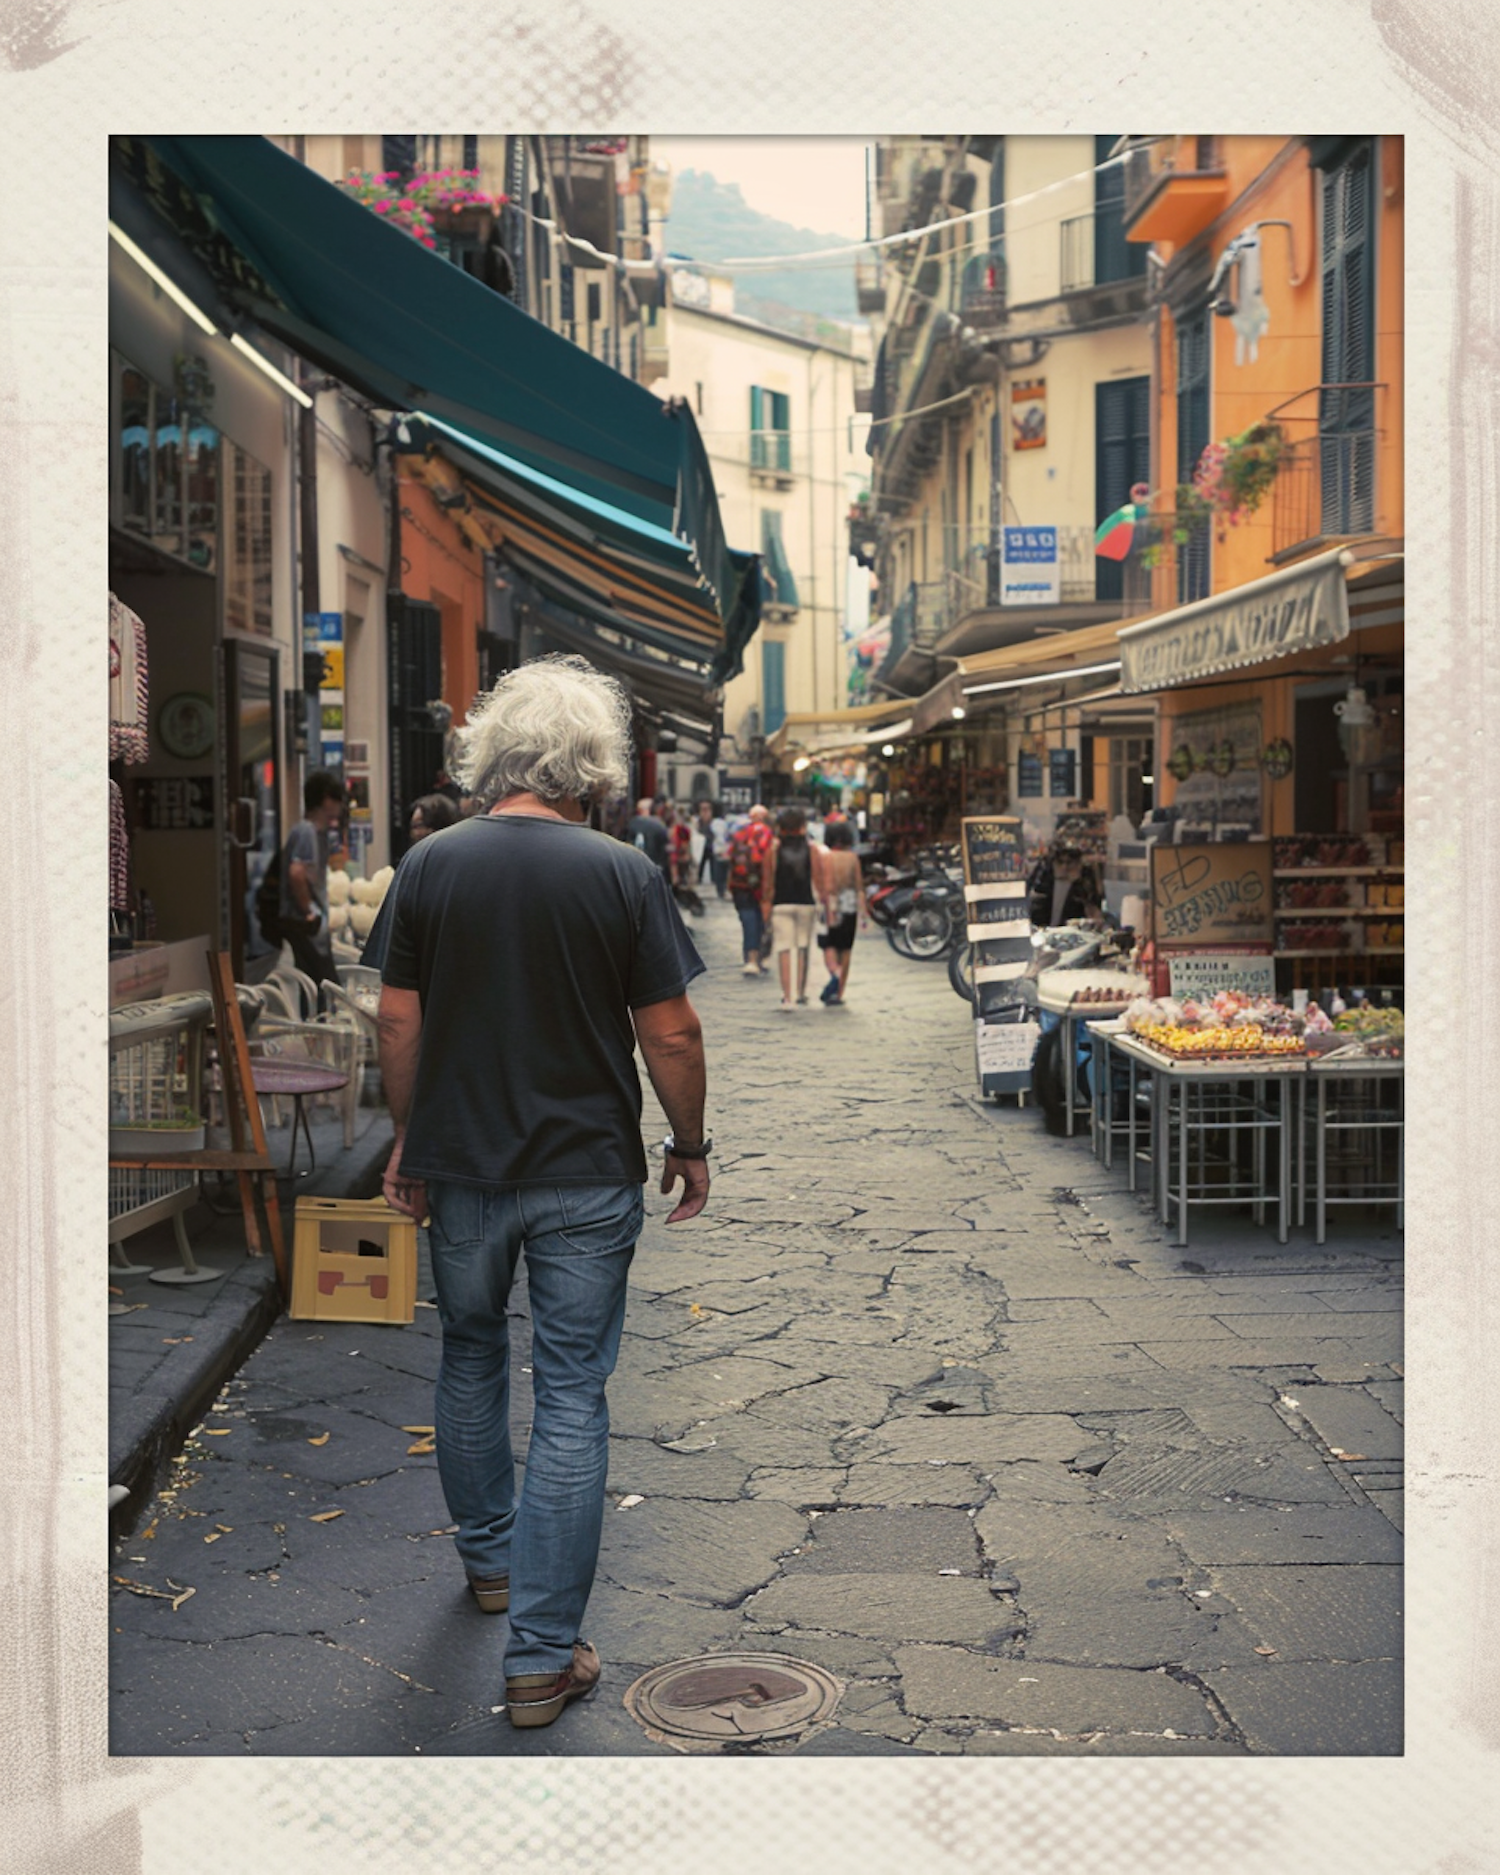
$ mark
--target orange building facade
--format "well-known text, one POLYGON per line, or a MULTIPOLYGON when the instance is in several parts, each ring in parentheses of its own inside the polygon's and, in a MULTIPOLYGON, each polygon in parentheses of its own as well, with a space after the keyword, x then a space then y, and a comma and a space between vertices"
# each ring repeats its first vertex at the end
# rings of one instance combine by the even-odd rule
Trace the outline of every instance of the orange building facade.
MULTIPOLYGON (((1153 617, 1120 633, 1123 690, 1157 700, 1155 799, 1212 838, 1343 836, 1325 855, 1350 854, 1385 868, 1374 908, 1400 907, 1404 613, 1403 330, 1403 156, 1400 138, 1157 137, 1127 159, 1126 238, 1150 244, 1155 306, 1150 517, 1140 524, 1138 550, 1153 579, 1153 617)), ((1289 918, 1278 926, 1278 950, 1295 963, 1294 980, 1320 981, 1317 947, 1328 948, 1327 968, 1387 981, 1400 970, 1400 919, 1371 915, 1364 886, 1330 884, 1328 898, 1346 897, 1316 931, 1289 918)))

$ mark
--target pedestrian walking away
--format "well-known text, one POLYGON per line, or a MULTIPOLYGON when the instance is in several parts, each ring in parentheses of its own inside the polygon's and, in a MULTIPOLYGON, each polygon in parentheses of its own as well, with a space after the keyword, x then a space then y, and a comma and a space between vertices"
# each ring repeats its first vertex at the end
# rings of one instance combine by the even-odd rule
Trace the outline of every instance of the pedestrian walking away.
POLYGON ((273 944, 289 943, 296 966, 315 983, 338 980, 333 960, 328 903, 327 878, 335 828, 343 813, 344 784, 328 770, 313 770, 304 783, 304 816, 291 829, 280 853, 266 871, 257 894, 257 915, 264 937, 273 944))
POLYGON ((733 833, 728 841, 726 877, 731 898, 740 919, 742 930, 742 975, 756 978, 768 973, 763 959, 767 948, 764 903, 767 864, 774 839, 768 808, 758 803, 750 808, 748 822, 733 833))
POLYGON ((854 831, 846 819, 828 822, 825 836, 824 887, 822 898, 825 927, 819 938, 829 976, 820 999, 827 1006, 840 1006, 844 1002, 856 929, 867 929, 869 922, 862 889, 862 871, 854 847, 854 831))
POLYGON ((782 987, 781 1010, 793 1009, 793 956, 795 952, 795 1004, 806 1004, 809 951, 815 932, 818 903, 824 893, 824 869, 828 855, 807 838, 805 813, 797 806, 786 806, 777 816, 777 835, 767 859, 762 900, 763 912, 770 926, 782 987))
POLYGON ((631 843, 640 850, 667 876, 670 869, 670 839, 663 821, 653 812, 653 804, 649 797, 636 802, 636 813, 628 824, 627 835, 631 843))
POLYGON ((632 1053, 637 1042, 669 1125, 661 1190, 683 1189, 668 1224, 697 1216, 709 1196, 701 1029, 685 988, 704 967, 672 904, 666 877, 643 853, 585 825, 591 806, 626 785, 630 705, 623 688, 579 658, 541 658, 506 675, 471 714, 462 777, 487 810, 407 854, 390 931, 380 1010, 381 1068, 396 1131, 383 1189, 395 1208, 428 1224, 443 1343, 435 1410, 438 1467, 460 1558, 480 1608, 510 1614, 503 1659, 506 1710, 514 1726, 544 1726, 598 1684, 601 1663, 580 1632, 596 1569, 601 1532, 609 1423, 605 1392, 622 1336, 627 1274, 643 1219, 641 1091, 632 1053), (517 1496, 509 1421, 508 1295, 524 1254, 531 1316, 534 1413, 523 1488, 517 1496))

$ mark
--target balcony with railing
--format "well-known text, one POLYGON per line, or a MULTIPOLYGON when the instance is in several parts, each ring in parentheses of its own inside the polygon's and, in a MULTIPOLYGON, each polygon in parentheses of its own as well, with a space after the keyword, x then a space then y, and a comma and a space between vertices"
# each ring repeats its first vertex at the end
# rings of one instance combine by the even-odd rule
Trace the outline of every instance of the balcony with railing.
POLYGON ((1228 205, 1229 191, 1222 140, 1215 136, 1171 135, 1139 140, 1129 149, 1124 167, 1124 222, 1134 242, 1171 241, 1181 244, 1202 231, 1228 205))
POLYGON ((792 470, 791 433, 787 430, 756 429, 750 432, 750 467, 752 472, 780 477, 790 477, 792 470))
POLYGON ((1387 387, 1375 382, 1319 384, 1287 400, 1270 412, 1267 419, 1279 425, 1288 439, 1272 491, 1272 559, 1291 559, 1324 543, 1377 533, 1381 525, 1377 501, 1377 464, 1383 432, 1378 420, 1379 400, 1387 387))
POLYGON ((965 264, 960 278, 959 313, 964 323, 978 330, 1004 324, 1007 308, 1007 270, 1004 246, 997 244, 987 251, 973 255, 965 264))
POLYGON ((858 311, 863 314, 883 311, 885 306, 885 288, 884 267, 877 255, 857 257, 854 264, 856 294, 858 311))

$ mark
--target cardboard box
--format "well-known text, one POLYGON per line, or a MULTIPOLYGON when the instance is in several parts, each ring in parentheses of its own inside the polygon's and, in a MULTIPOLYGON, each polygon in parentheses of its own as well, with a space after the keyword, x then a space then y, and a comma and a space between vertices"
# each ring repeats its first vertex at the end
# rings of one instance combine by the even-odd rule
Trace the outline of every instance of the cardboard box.
POLYGON ((416 1223, 393 1210, 384 1199, 342 1200, 303 1197, 296 1201, 290 1315, 291 1319, 404 1324, 413 1321, 416 1283, 416 1223))

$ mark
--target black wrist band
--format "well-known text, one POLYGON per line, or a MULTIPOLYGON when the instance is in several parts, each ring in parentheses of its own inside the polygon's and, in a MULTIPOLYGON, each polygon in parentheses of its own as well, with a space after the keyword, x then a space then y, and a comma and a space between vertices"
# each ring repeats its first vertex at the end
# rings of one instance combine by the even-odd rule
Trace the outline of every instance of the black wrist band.
POLYGON ((664 1153, 683 1159, 703 1160, 709 1156, 713 1148, 713 1142, 711 1137, 694 1146, 682 1146, 676 1142, 673 1134, 669 1133, 663 1143, 664 1153))

